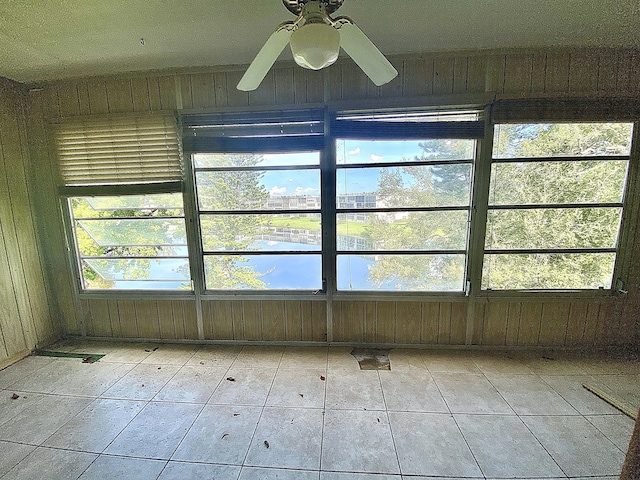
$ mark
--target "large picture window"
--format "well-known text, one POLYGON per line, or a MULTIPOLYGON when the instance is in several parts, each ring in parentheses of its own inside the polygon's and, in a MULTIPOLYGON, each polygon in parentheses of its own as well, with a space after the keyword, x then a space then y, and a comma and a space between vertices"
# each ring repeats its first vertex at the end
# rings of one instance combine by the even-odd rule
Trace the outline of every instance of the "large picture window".
POLYGON ((322 236, 320 170, 320 152, 297 152, 295 153, 269 154, 245 153, 193 154, 206 287, 207 290, 318 290, 322 289, 322 236))
POLYGON ((500 290, 543 289, 611 289, 619 236, 633 125, 629 123, 554 123, 550 124, 504 124, 495 126, 482 287, 486 289, 500 290))

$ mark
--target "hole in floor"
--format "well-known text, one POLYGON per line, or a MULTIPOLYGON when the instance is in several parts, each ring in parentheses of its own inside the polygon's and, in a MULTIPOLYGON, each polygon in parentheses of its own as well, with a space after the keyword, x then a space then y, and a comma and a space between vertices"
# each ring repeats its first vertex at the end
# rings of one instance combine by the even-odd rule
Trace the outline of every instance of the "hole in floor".
POLYGON ((351 351, 351 355, 358 361, 361 370, 391 370, 389 356, 389 350, 373 349, 355 349, 351 351))

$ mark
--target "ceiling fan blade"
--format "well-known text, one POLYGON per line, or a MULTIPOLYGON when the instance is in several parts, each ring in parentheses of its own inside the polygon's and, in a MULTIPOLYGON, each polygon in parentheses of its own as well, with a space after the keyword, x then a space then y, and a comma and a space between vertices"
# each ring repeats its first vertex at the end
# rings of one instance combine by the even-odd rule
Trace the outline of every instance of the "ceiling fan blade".
POLYGON ((295 22, 286 22, 278 27, 268 39, 256 56, 237 85, 237 90, 248 91, 256 90, 281 53, 289 42, 290 38, 295 26, 295 22))
POLYGON ((339 30, 341 38, 340 45, 344 50, 373 82, 377 87, 387 83, 398 75, 397 71, 380 51, 362 31, 362 30, 346 17, 340 17, 335 20, 334 26, 339 30))

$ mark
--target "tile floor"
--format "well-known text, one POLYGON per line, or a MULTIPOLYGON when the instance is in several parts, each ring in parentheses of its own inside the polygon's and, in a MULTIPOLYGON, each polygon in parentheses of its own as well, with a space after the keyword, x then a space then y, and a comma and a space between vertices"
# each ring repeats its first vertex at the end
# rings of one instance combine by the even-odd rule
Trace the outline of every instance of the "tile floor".
POLYGON ((485 479, 613 479, 618 477, 634 422, 581 387, 583 382, 594 383, 637 407, 640 402, 640 363, 629 357, 538 353, 394 350, 390 353, 392 371, 360 371, 348 348, 112 344, 79 342, 58 344, 57 350, 107 354, 97 363, 84 364, 78 359, 31 356, 0 372, 0 479, 234 479, 368 480, 485 479))

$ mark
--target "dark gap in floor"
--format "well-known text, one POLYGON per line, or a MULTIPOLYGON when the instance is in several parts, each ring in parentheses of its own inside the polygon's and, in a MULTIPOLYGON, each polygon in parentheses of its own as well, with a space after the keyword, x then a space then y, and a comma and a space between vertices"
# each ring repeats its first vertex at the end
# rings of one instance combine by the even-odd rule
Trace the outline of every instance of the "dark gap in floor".
POLYGON ((391 370, 389 356, 389 350, 373 349, 353 349, 350 354, 358 361, 361 370, 391 370))
POLYGON ((106 355, 102 354, 95 354, 72 352, 65 352, 42 350, 37 350, 33 352, 33 355, 42 356, 64 358, 75 358, 82 359, 82 363, 93 363, 99 360, 106 355))

